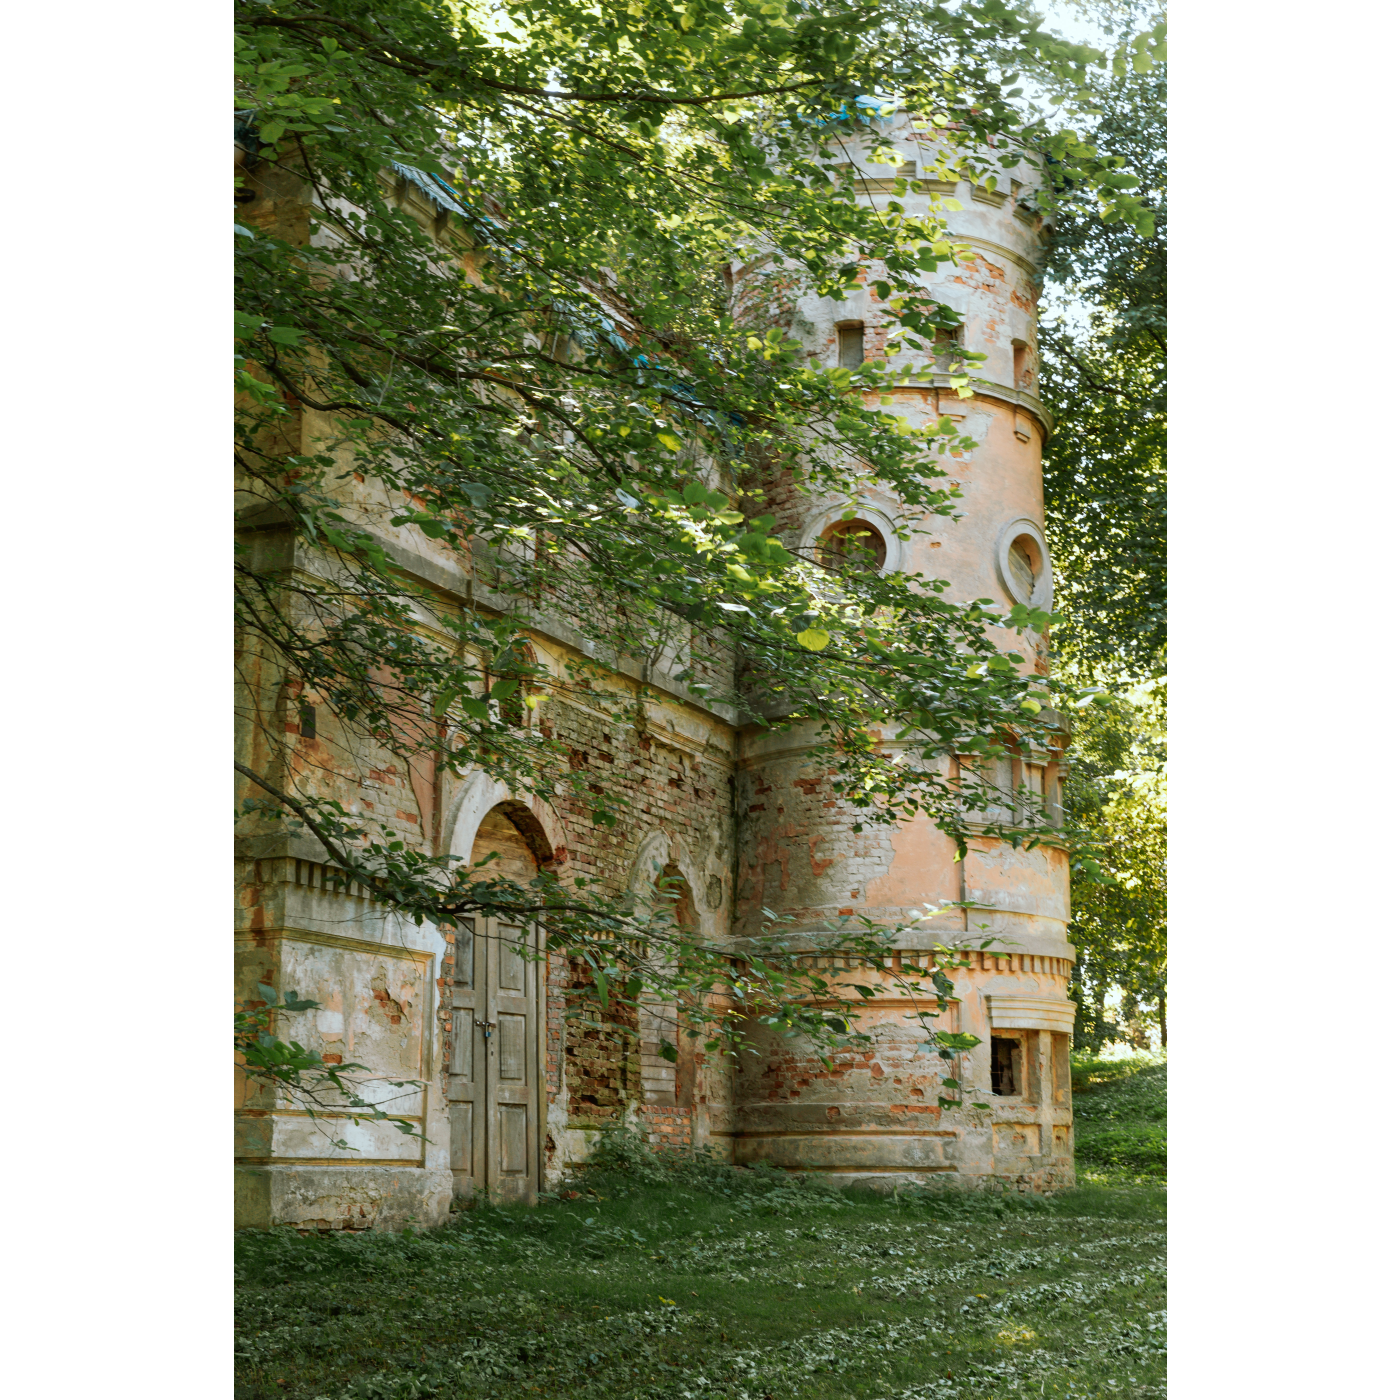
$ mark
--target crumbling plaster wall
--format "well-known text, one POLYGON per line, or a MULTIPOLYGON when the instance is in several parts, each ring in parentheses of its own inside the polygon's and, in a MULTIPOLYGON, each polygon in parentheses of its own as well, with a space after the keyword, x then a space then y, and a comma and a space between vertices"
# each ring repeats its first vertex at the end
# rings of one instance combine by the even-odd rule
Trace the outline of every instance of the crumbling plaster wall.
POLYGON ((992 1093, 991 1046, 994 1030, 988 997, 1064 999, 1068 959, 971 953, 972 968, 951 973, 957 1001, 940 1016, 933 1000, 910 996, 899 972, 928 966, 928 952, 892 955, 885 970, 834 966, 829 958, 819 964, 839 982, 869 985, 877 994, 862 1005, 858 1028, 873 1037, 873 1045, 832 1055, 830 1067, 802 1040, 779 1041, 759 1025, 751 1030, 763 1053, 743 1060, 735 1090, 738 1103, 735 1160, 820 1172, 837 1185, 864 1185, 881 1191, 951 1173, 966 1181, 993 1177, 1023 1189, 1042 1190, 1073 1183, 1072 1118, 1067 1075, 1055 1070, 1053 1033, 1039 1030, 999 1031, 1024 1046, 1026 1079, 1021 1094, 1003 1097, 992 1093), (966 1031, 978 1036, 982 1043, 950 1067, 924 1046, 931 1029, 966 1031), (951 1073, 968 1087, 963 1107, 940 1108, 941 1080, 951 1073), (927 1023, 909 1018, 924 1012, 927 1023), (987 1103, 983 1111, 965 1105, 987 1103))
MULTIPOLYGON (((619 893, 634 880, 643 846, 681 867, 694 894, 701 933, 718 940, 754 932, 765 904, 815 932, 850 912, 890 922, 925 904, 970 898, 978 908, 929 922, 899 957, 920 957, 928 943, 999 939, 1000 961, 975 952, 973 969, 956 974, 960 1003, 949 1021, 984 1038, 962 1068, 972 1085, 990 1083, 991 996, 1063 1001, 1072 951, 1064 938, 1068 881, 1064 852, 975 841, 965 863, 952 860, 952 843, 926 821, 857 833, 806 753, 808 735, 738 733, 726 708, 685 701, 660 654, 653 667, 624 666, 601 686, 629 712, 622 720, 583 686, 552 696, 534 722, 569 748, 575 767, 621 782, 632 808, 615 829, 595 826, 585 804, 566 797, 528 805, 548 837, 550 866, 564 876, 591 875, 619 893)), ((329 1148, 312 1123, 266 1095, 239 1092, 238 1222, 315 1228, 392 1228, 444 1219, 452 1191, 442 1073, 451 1038, 444 1012, 454 949, 452 936, 400 920, 360 892, 333 889, 319 846, 248 819, 241 827, 237 931, 239 997, 253 999, 260 981, 322 1002, 321 1011, 281 1019, 277 1030, 333 1056, 363 1060, 379 1075, 427 1080, 413 1104, 428 1144, 373 1124, 356 1130, 360 1154, 329 1148)), ((715 1146, 722 1153, 876 1182, 937 1172, 1000 1176, 1037 1189, 1073 1180, 1069 1086, 1052 1084, 1053 1031, 1023 1028, 1031 1093, 981 1112, 937 1109, 942 1063, 918 1049, 904 1002, 891 994, 864 1020, 877 1044, 824 1070, 806 1047, 772 1042, 736 1076, 726 1062, 690 1061, 690 1087, 674 1106, 646 1106, 625 1052, 616 1077, 617 1116, 642 1123, 655 1141, 715 1146)), ((891 556, 891 566, 951 579, 957 596, 1005 599, 995 545, 1009 520, 1044 518, 1038 459, 1049 419, 1034 398, 1036 264, 1045 231, 1008 195, 963 185, 928 194, 960 200, 953 229, 975 246, 975 260, 927 279, 964 318, 964 346, 988 353, 976 396, 960 400, 945 382, 901 391, 892 409, 919 423, 947 413, 978 447, 946 462, 963 495, 960 521, 935 518, 891 556)), ((258 771, 279 771, 268 735, 284 735, 298 786, 380 821, 417 850, 466 854, 482 816, 510 796, 480 777, 450 781, 338 731, 313 694, 286 685, 247 640, 240 651, 239 757, 258 771), (303 734, 302 705, 318 710, 315 733, 303 734)), ((430 586, 440 610, 507 605, 492 570, 389 520, 405 503, 353 473, 342 482, 349 517, 374 531, 396 562, 430 586)), ((548 967, 543 1074, 546 1183, 587 1154, 602 1115, 583 1112, 581 1047, 565 1027, 573 974, 558 957, 548 967)), ((870 268, 857 295, 838 305, 810 297, 784 307, 784 270, 764 262, 736 269, 736 307, 761 284, 776 317, 804 338, 813 359, 834 362, 838 320, 864 320, 869 354, 883 353, 888 336, 870 268)), ((254 566, 270 573, 321 575, 328 566, 255 511, 247 520, 254 566)), ((767 494, 784 540, 799 545, 832 502, 810 497, 794 479, 770 480, 767 494)), ((539 617, 536 652, 562 678, 566 662, 595 654, 565 617, 539 617)), ((247 217, 275 224, 306 191, 262 191, 247 217)), ((304 451, 324 450, 335 424, 309 412, 295 420, 304 451)), ((728 659, 694 653, 684 637, 669 649, 722 683, 728 659)), ((886 199, 890 181, 872 172, 865 196, 886 199)), ((869 505, 895 517, 898 503, 872 490, 869 505)), ((437 624, 427 609, 419 620, 430 636, 437 624)), ((1036 178, 1028 168, 1011 174, 1023 186, 1036 178)))
MULTIPOLYGON (((842 917, 861 915, 890 926, 952 901, 960 905, 900 936, 890 970, 873 978, 889 992, 864 1005, 857 1024, 875 1043, 823 1066, 810 1047, 768 1037, 763 1056, 745 1062, 736 1080, 735 1158, 824 1171, 835 1180, 887 1184, 948 1173, 963 1179, 998 1177, 1033 1190, 1074 1180, 1068 1072, 1054 1072, 1069 1020, 1068 862, 1053 842, 1029 851, 986 838, 972 840, 966 859, 958 861, 953 843, 926 820, 855 832, 861 814, 839 802, 810 751, 816 728, 803 724, 783 733, 747 729, 740 736, 735 805, 740 819, 736 933, 756 934, 764 907, 788 917, 788 933, 808 936, 815 957, 842 917), (893 970, 901 960, 925 960, 936 943, 973 948, 990 939, 1001 958, 973 951, 969 968, 956 973, 957 1005, 933 1024, 982 1037, 957 1067, 971 1102, 988 1102, 987 1110, 937 1106, 944 1063, 925 1048, 893 970), (1021 1094, 992 1094, 992 1031, 1015 1042, 1025 1080, 1021 1094)), ((1040 456, 1050 419, 1034 396, 1038 259, 1046 236, 1042 220, 1020 198, 1041 178, 1029 157, 990 188, 937 180, 897 195, 904 210, 915 218, 940 205, 971 256, 923 276, 924 284, 962 318, 961 346, 983 354, 970 398, 959 397, 943 361, 889 350, 891 323, 877 290, 878 264, 860 270, 857 291, 840 301, 797 292, 789 269, 770 256, 731 269, 737 311, 795 334, 813 362, 835 366, 842 329, 863 324, 864 358, 934 372, 931 383, 897 388, 881 407, 920 427, 946 416, 973 445, 929 461, 960 494, 954 517, 917 518, 910 540, 887 539, 886 569, 947 579, 952 600, 989 599, 1004 608, 1014 603, 1000 555, 1011 537, 1044 526, 1040 456)), ((809 494, 797 476, 773 475, 765 484, 766 502, 788 547, 809 546, 840 503, 809 494)), ((986 771, 1008 793, 1022 780, 1053 801, 1058 781, 1056 752, 1014 753, 986 771)), ((900 152, 900 176, 921 175, 931 148, 902 115, 871 126, 900 152)), ((894 170, 857 161, 858 193, 879 207, 894 194, 894 170)), ((988 629, 998 646, 1021 653, 1025 670, 1046 670, 1044 638, 988 629)), ((857 508, 876 525, 900 519, 898 503, 873 486, 857 508)), ((1051 595, 1043 557, 1034 593, 1039 606, 1051 595)), ((961 770, 950 756, 944 774, 955 779, 961 770)))

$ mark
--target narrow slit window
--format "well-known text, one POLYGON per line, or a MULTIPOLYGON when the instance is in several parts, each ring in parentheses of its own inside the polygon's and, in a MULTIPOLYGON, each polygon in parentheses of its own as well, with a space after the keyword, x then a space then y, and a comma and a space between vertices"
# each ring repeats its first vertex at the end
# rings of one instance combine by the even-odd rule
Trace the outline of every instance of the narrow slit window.
POLYGON ((1013 378, 1014 386, 1018 389, 1026 387, 1026 374, 1028 359, 1028 346, 1023 342, 1013 342, 1013 378))
POLYGON ((992 1092, 998 1096, 1016 1096, 1022 1094, 1023 1076, 1021 1057, 1021 1040, 1008 1037, 992 1037, 992 1092))
POLYGON ((844 368, 857 368, 864 362, 864 324, 838 328, 838 365, 844 368))
POLYGON ((1070 1102, 1071 1071, 1070 1052, 1070 1036, 1066 1033, 1054 1033, 1052 1037, 1052 1062, 1053 1102, 1062 1105, 1070 1102))
POLYGON ((956 328, 938 328, 935 333, 934 347, 935 353, 935 368, 945 372, 950 369, 961 342, 961 327, 956 328))

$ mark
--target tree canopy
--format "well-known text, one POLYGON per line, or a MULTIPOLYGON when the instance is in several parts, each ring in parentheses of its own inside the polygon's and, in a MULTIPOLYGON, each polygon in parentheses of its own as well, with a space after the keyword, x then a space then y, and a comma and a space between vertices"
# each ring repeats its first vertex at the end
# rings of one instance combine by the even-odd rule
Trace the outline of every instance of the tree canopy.
MULTIPOLYGON (((1047 294, 1041 316, 1042 396, 1059 420, 1045 453, 1047 530, 1058 561, 1064 621, 1055 632, 1060 665, 1126 684, 1164 674, 1166 643, 1166 64, 1162 61, 1145 70, 1091 71, 1077 100, 1095 145, 1138 178, 1137 193, 1152 216, 1151 225, 1106 220, 1081 203, 1067 202, 1061 211, 1046 268, 1047 294)), ((1083 6, 1109 30, 1128 30, 1161 18, 1147 6, 1111 2, 1083 6)))
MULTIPOLYGON (((725 270, 759 255, 779 258, 798 289, 841 297, 861 264, 880 267, 896 339, 919 351, 957 320, 924 282, 959 256, 941 216, 870 207, 820 156, 834 138, 879 148, 869 103, 899 104, 939 134, 947 166, 987 180, 1031 146, 1051 159, 1060 201, 1147 237, 1153 224, 1125 161, 1027 104, 1025 82, 1065 99, 1082 92, 1103 54, 1064 42, 998 0, 947 5, 909 0, 637 0, 605 7, 555 0, 490 5, 429 0, 239 0, 236 11, 239 202, 236 219, 239 552, 236 561, 246 831, 295 820, 319 839, 335 867, 419 921, 447 922, 473 910, 547 915, 554 944, 595 960, 602 996, 694 992, 734 976, 718 956, 672 934, 666 958, 636 958, 637 916, 614 893, 540 877, 529 890, 406 844, 340 805, 331 773, 296 766, 285 738, 287 696, 321 713, 320 727, 347 756, 364 743, 458 774, 479 770, 526 794, 575 793, 606 824, 627 810, 627 791, 572 770, 562 746, 513 720, 557 684, 521 648, 532 618, 566 618, 602 667, 688 653, 675 675, 695 697, 758 725, 818 720, 838 791, 872 822, 926 812, 960 842, 987 795, 944 778, 937 759, 1041 742, 1038 715, 1087 697, 1026 667, 994 634, 1048 626, 1048 614, 947 600, 940 579, 848 573, 784 547, 764 506, 763 481, 789 471, 805 490, 849 496, 876 481, 903 503, 902 530, 957 506, 941 457, 964 444, 949 421, 915 432, 877 397, 911 375, 877 359, 854 371, 809 365, 781 332, 734 315, 725 270), (405 570, 397 546, 409 539, 491 582, 489 604, 456 609, 405 570), (297 550, 270 565, 255 536, 271 526, 293 533, 297 550)), ((778 961, 753 971, 752 1000, 791 1020, 810 987, 778 961)), ((1125 42, 1116 61, 1150 68, 1160 27, 1125 42)), ((1007 839, 1030 843, 1053 834, 1037 823, 1005 829, 1007 839)), ((566 683, 583 683, 593 662, 578 662, 566 683)))
MULTIPOLYGON (((1165 757, 1166 597, 1166 67, 1163 61, 1142 72, 1129 64, 1092 72, 1075 100, 1098 150, 1123 159, 1153 220, 1151 227, 1105 221, 1080 204, 1063 208, 1047 267, 1047 294, 1041 322, 1042 394, 1060 423, 1045 452, 1047 532, 1056 552, 1062 622, 1056 627, 1057 667, 1065 679, 1108 684, 1118 692, 1107 708, 1085 715, 1077 727, 1074 776, 1067 785, 1067 809, 1097 857, 1080 862, 1073 875, 1071 940, 1078 950, 1072 990, 1080 1005, 1078 1041, 1094 1048, 1123 1035, 1144 1046, 1149 1014, 1166 1044, 1165 757)), ((1134 0, 1090 0, 1079 7, 1112 38, 1161 21, 1160 11, 1134 0)))

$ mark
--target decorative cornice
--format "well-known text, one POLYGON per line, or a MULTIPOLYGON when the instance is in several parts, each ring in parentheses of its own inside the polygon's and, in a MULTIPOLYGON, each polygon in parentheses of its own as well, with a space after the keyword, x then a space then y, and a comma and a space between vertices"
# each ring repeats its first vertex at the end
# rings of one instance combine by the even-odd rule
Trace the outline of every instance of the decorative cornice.
POLYGON ((1076 1007, 1074 1003, 1065 998, 1033 997, 990 993, 985 996, 992 1029, 1037 1029, 1063 1033, 1073 1033, 1076 1007))
MULTIPOLYGON (((1037 419, 1048 439, 1054 428, 1054 419, 1048 408, 1037 398, 1031 394, 992 382, 973 378, 970 384, 974 398, 960 401, 970 404, 978 397, 993 399, 1021 410, 1037 419)), ((909 393, 951 388, 951 375, 934 372, 921 382, 897 385, 887 392, 909 393)))
POLYGON ((379 955, 417 962, 425 965, 431 962, 433 955, 431 951, 369 939, 360 939, 293 927, 283 927, 263 930, 241 930, 234 932, 235 943, 257 947, 273 943, 288 942, 318 945, 361 954, 379 955))
POLYGON ((1042 275, 1041 270, 1033 262, 1011 249, 991 241, 974 236, 950 232, 950 241, 954 243, 962 243, 995 253, 1013 262, 1034 279, 1039 281, 1042 275))

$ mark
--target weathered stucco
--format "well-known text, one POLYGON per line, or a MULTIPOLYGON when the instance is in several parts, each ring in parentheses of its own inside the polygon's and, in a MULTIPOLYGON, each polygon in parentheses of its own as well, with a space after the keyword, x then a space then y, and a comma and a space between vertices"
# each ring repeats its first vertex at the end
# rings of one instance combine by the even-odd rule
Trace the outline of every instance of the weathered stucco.
MULTIPOLYGON (((764 907, 787 916, 820 958, 823 932, 851 913, 893 924, 929 906, 970 899, 976 907, 946 913, 904 940, 860 1022, 877 1044, 825 1067, 808 1047, 753 1031, 762 1052, 733 1066, 683 1051, 671 1074, 655 1055, 656 1026, 570 1020, 572 969, 555 959, 545 970, 530 1021, 529 1139, 526 1195, 584 1158, 607 1122, 637 1121, 659 1142, 708 1147, 740 1163, 762 1161, 885 1189, 904 1180, 998 1178, 1035 1190, 1073 1182, 1073 1133, 1068 1077, 1068 863, 1062 850, 975 839, 961 863, 951 841, 926 820, 858 832, 811 757, 812 731, 743 730, 725 707, 696 704, 662 664, 616 672, 607 684, 627 702, 625 723, 581 689, 554 694, 529 721, 570 748, 574 764, 623 782, 632 803, 631 823, 606 830, 581 807, 523 800, 478 773, 459 781, 411 769, 343 734, 297 735, 296 702, 251 644, 239 653, 239 680, 265 724, 284 727, 300 783, 383 820, 416 849, 476 856, 499 847, 509 874, 542 868, 600 878, 617 891, 648 888, 663 868, 681 877, 692 926, 717 942, 757 933, 764 907), (923 1049, 895 972, 941 943, 974 947, 997 940, 954 977, 960 1001, 936 1024, 982 1037, 958 1068, 988 1110, 938 1108, 943 1062, 923 1049), (1017 1059, 1015 1092, 993 1093, 993 1039, 1017 1059)), ((319 1001, 320 1011, 279 1017, 278 1030, 333 1060, 362 1062, 386 1082, 376 1092, 421 1124, 427 1143, 382 1124, 333 1125, 358 1151, 333 1148, 321 1126, 265 1092, 237 1091, 237 1223, 311 1230, 393 1228, 444 1220, 453 1196, 505 1179, 464 1147, 467 1091, 485 1043, 464 992, 465 937, 409 924, 358 891, 334 890, 320 848, 306 837, 258 834, 239 843, 235 995, 252 999, 260 982, 319 1001), (405 1095, 387 1080, 426 1081, 405 1095)), ((1023 162, 1005 195, 960 186, 901 200, 917 216, 929 198, 956 197, 953 231, 973 241, 975 261, 927 277, 965 319, 964 345, 986 353, 985 384, 964 401, 944 384, 898 391, 893 409, 920 423, 947 413, 979 445, 952 463, 963 497, 961 519, 924 521, 929 534, 890 544, 886 566, 950 579, 950 596, 1012 602, 998 548, 1014 521, 1044 522, 1040 454, 1049 419, 1035 398, 1036 265, 1045 234, 1016 200, 1036 172, 1023 162)), ((448 549, 388 520, 398 507, 378 486, 346 477, 346 509, 450 610, 500 604, 493 565, 483 555, 468 569, 448 549)), ((863 321, 867 356, 884 352, 883 309, 869 284, 846 301, 783 300, 781 269, 764 259, 732 270, 737 308, 765 306, 823 362, 834 363, 840 322, 863 321)), ((789 544, 808 544, 834 518, 832 505, 774 479, 768 504, 789 544)), ((323 570, 278 521, 249 521, 253 566, 268 571, 323 570)), ((530 639, 538 659, 559 677, 590 649, 567 619, 540 616, 530 639)), ((1024 781, 1053 799, 1060 773, 1053 753, 1044 763, 1008 759, 994 777, 1008 792, 1024 781)), ((256 769, 272 761, 258 724, 240 730, 240 757, 256 769)), ((310 412, 298 420, 307 452, 332 437, 332 423, 310 412)), ((407 184, 395 196, 426 225, 440 215, 407 184)), ((911 160, 920 158, 914 136, 896 120, 887 133, 911 160)), ((888 198, 891 170, 870 171, 868 198, 888 198)), ((888 523, 896 503, 873 490, 869 518, 888 523)), ((248 216, 287 220, 271 190, 248 216)), ((490 1135, 478 1140, 499 1154, 521 1149, 490 1135)), ((682 638, 668 655, 696 660, 682 638)))

